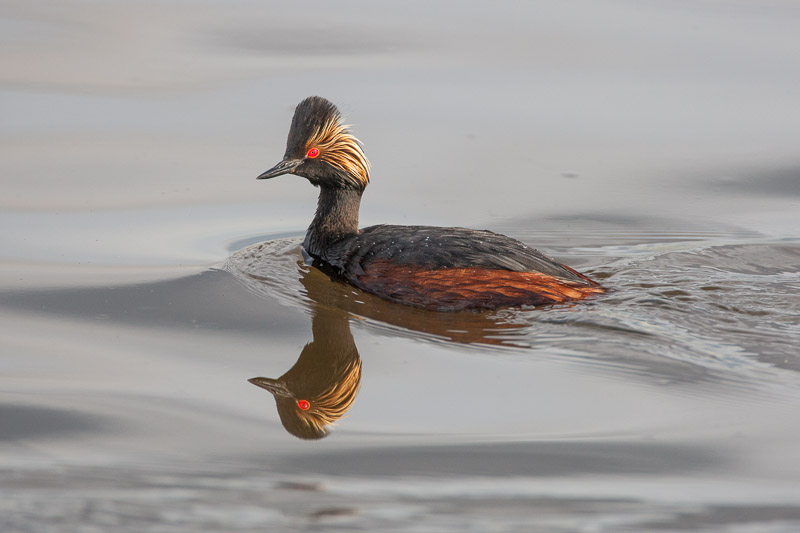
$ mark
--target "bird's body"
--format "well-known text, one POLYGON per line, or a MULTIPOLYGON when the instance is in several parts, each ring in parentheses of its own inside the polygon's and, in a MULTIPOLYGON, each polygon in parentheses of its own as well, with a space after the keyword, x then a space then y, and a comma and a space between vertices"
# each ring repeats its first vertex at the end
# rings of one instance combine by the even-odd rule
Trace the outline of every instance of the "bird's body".
POLYGON ((258 177, 264 180, 287 172, 302 176, 321 189, 316 213, 302 245, 318 266, 331 274, 364 290, 391 301, 439 311, 494 308, 523 305, 537 305, 575 300, 605 291, 596 282, 517 240, 489 231, 442 227, 381 225, 358 229, 358 212, 362 194, 369 180, 369 165, 359 143, 342 123, 340 114, 334 105, 321 97, 310 97, 299 104, 295 112, 284 158, 280 163, 258 177))
POLYGON ((362 289, 392 301, 439 310, 454 310, 501 307, 522 304, 536 305, 580 298, 586 289, 596 291, 596 285, 580 274, 551 260, 540 252, 506 236, 491 232, 457 228, 379 225, 362 229, 359 233, 344 236, 313 256, 334 274, 362 289))

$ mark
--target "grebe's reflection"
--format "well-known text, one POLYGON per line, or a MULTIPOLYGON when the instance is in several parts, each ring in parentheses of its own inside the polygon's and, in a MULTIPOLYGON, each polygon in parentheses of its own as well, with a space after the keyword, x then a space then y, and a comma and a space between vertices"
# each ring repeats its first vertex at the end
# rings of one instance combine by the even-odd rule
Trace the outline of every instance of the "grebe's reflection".
POLYGON ((313 340, 305 346, 294 366, 279 378, 254 377, 248 381, 269 391, 274 396, 281 421, 288 432, 302 439, 321 439, 329 433, 329 426, 344 416, 352 405, 357 395, 361 379, 361 361, 349 325, 349 313, 337 309, 325 308, 321 305, 314 305, 312 324, 313 340))
MULTIPOLYGON (((361 360, 350 330, 350 318, 355 316, 398 327, 410 332, 418 332, 459 343, 506 344, 502 332, 519 332, 523 325, 510 320, 503 321, 490 314, 470 312, 440 313, 394 304, 339 283, 320 270, 297 260, 296 265, 311 313, 313 339, 303 349, 295 365, 279 378, 255 377, 250 382, 268 391, 274 396, 281 421, 288 432, 302 439, 320 439, 329 434, 331 424, 342 418, 352 406, 358 393, 361 379, 361 360)), ((235 265, 238 279, 259 294, 276 283, 274 277, 256 272, 251 266, 265 264, 258 255, 246 255, 250 261, 235 265)))

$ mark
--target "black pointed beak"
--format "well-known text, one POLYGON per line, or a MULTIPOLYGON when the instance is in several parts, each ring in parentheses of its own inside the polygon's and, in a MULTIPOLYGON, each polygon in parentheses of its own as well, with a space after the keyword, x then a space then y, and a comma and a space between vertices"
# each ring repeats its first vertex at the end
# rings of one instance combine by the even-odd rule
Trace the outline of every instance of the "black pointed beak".
POLYGON ((257 377, 247 380, 251 383, 259 387, 267 390, 276 397, 292 397, 291 393, 284 384, 277 380, 264 377, 257 377))
POLYGON ((292 172, 295 168, 301 164, 304 160, 284 159, 270 169, 258 176, 257 179, 267 179, 292 172))

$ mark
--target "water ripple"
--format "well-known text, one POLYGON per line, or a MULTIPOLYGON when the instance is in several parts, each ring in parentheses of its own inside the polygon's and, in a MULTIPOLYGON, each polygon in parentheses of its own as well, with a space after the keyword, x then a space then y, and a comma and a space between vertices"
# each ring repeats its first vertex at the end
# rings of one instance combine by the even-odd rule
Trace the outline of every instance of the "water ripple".
POLYGON ((586 272, 610 287, 610 294, 586 301, 531 309, 508 309, 485 313, 437 313, 391 304, 344 284, 334 282, 303 261, 298 238, 272 240, 248 246, 231 255, 226 268, 251 291, 308 313, 312 303, 337 307, 357 317, 370 331, 419 339, 426 342, 455 343, 484 350, 488 347, 512 349, 549 357, 568 357, 596 366, 643 375, 662 384, 714 380, 733 381, 756 386, 790 382, 797 384, 800 361, 795 347, 800 343, 800 294, 790 287, 800 285, 800 243, 747 236, 698 233, 683 241, 632 243, 581 248, 575 253, 597 264, 586 272))

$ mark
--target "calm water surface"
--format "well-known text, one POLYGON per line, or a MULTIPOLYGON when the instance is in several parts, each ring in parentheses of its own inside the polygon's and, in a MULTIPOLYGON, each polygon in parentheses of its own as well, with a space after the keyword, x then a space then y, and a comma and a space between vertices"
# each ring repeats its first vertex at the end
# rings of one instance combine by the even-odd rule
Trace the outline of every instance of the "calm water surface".
POLYGON ((0 531, 8 532, 439 531, 611 532, 638 531, 793 532, 800 530, 800 123, 800 8, 790 2, 583 2, 516 6, 410 3, 395 7, 356 2, 277 6, 240 2, 87 3, 8 3, 0 20, 0 136, 0 366, 0 531), (254 177, 281 158, 293 107, 311 93, 328 97, 345 111, 373 164, 373 182, 364 195, 362 225, 384 222, 470 226, 508 233, 605 283, 610 293, 578 304, 480 313, 434 313, 393 305, 337 283, 304 263, 299 244, 315 207, 316 190, 295 176, 257 183, 254 177), (283 387, 310 401, 308 412, 269 393, 283 387))

